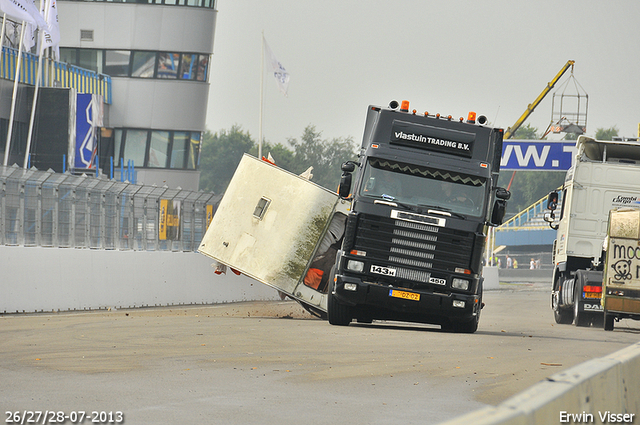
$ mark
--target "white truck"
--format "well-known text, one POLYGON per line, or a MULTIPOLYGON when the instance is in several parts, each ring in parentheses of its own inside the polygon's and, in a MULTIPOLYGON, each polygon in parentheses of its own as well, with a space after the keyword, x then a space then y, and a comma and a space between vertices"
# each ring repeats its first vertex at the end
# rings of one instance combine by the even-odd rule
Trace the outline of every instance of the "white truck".
POLYGON ((551 305, 556 323, 562 324, 574 324, 578 326, 601 325, 603 318, 601 301, 603 273, 603 246, 607 232, 610 210, 622 207, 640 208, 640 144, 638 139, 625 139, 610 141, 601 141, 581 135, 577 140, 575 162, 567 172, 561 197, 558 191, 550 192, 548 200, 549 213, 544 217, 557 232, 553 250, 554 269, 552 279, 551 305), (556 217, 555 211, 561 198, 560 215, 556 217))

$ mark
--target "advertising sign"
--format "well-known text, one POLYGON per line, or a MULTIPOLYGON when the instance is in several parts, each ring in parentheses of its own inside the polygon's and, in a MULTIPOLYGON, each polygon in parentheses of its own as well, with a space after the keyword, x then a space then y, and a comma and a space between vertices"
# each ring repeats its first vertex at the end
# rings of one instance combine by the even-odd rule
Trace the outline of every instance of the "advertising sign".
POLYGON ((159 240, 179 240, 180 236, 181 201, 174 200, 160 199, 159 222, 159 240))
POLYGON ((503 149, 501 163, 501 170, 556 171, 566 171, 572 166, 576 153, 575 141, 520 140, 507 139, 503 141, 503 149))
POLYGON ((102 104, 101 97, 93 94, 77 94, 76 109, 76 133, 74 163, 74 168, 79 169, 95 169, 95 158, 97 154, 97 128, 102 126, 102 104))

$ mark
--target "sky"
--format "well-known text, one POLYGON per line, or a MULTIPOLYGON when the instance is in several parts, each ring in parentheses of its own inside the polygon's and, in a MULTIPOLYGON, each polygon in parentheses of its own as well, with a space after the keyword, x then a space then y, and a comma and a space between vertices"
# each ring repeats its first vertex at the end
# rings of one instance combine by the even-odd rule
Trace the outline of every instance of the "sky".
MULTIPOLYGON (((276 57, 291 75, 287 97, 280 93, 273 76, 263 72, 263 138, 270 143, 285 143, 290 138, 300 138, 308 125, 314 125, 324 139, 351 137, 360 144, 368 105, 387 106, 391 100, 410 100, 410 109, 466 118, 469 111, 486 116, 492 125, 506 129, 514 124, 568 60, 575 60, 572 79, 569 70, 525 122, 543 132, 551 122, 554 99, 557 108, 561 95, 581 95, 580 101, 587 109, 587 134, 593 136, 598 128, 617 127, 621 136, 637 137, 640 120, 640 35, 638 28, 640 0, 527 1, 511 0, 461 1, 403 0, 332 0, 314 1, 292 0, 217 0, 217 22, 215 31, 206 126, 214 134, 237 124, 257 141, 259 132, 262 33, 276 57)), ((566 109, 575 111, 576 97, 566 97, 566 109)))

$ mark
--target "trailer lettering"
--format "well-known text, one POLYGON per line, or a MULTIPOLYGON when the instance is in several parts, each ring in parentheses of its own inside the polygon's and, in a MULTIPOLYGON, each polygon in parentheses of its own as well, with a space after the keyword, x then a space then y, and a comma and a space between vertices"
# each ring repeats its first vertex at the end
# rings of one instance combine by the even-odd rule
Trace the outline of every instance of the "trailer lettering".
POLYGON ((640 259, 640 246, 635 247, 633 246, 629 246, 614 244, 613 247, 613 259, 620 259, 627 260, 640 259))
POLYGON ((618 195, 617 197, 613 198, 612 203, 622 204, 625 205, 633 203, 638 203, 638 197, 634 196, 624 196, 618 195))

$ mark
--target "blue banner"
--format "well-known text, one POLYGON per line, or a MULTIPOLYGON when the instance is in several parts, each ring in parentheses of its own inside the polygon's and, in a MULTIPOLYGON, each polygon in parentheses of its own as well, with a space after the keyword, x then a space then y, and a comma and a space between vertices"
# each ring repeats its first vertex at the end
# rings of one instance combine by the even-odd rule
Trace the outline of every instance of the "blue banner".
POLYGON ((76 115, 76 132, 75 155, 74 167, 77 169, 95 169, 94 159, 97 152, 97 144, 96 125, 97 115, 95 109, 95 102, 92 94, 77 94, 76 115))
POLYGON ((576 152, 575 141, 520 140, 509 139, 503 141, 503 149, 501 163, 501 170, 556 171, 566 171, 572 166, 576 152))

